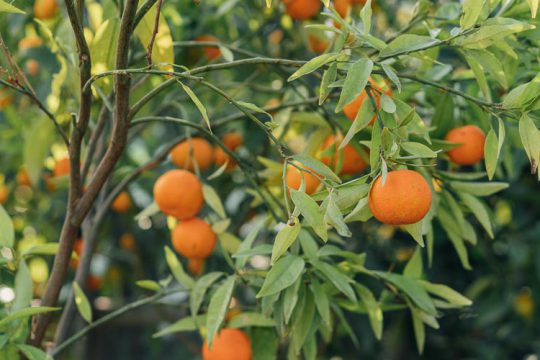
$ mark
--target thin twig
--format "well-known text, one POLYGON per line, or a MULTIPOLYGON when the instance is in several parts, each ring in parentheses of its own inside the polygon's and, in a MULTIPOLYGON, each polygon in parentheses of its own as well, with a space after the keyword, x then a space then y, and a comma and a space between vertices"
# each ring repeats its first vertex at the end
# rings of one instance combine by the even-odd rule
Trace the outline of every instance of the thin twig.
POLYGON ((148 65, 152 67, 152 55, 154 42, 159 30, 159 25, 161 9, 163 2, 163 0, 158 0, 155 20, 153 32, 149 43, 147 47, 147 57, 148 65))

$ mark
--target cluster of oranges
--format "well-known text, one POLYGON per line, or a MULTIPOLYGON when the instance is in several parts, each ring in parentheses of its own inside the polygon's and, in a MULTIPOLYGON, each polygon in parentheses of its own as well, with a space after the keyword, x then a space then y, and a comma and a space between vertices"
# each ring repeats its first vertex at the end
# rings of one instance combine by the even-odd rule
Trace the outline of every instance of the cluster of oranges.
MULTIPOLYGON (((234 167, 234 161, 219 147, 214 148, 204 139, 195 137, 183 141, 174 147, 170 153, 172 163, 180 169, 168 171, 159 177, 154 186, 153 192, 155 201, 160 210, 166 215, 174 217, 178 222, 172 232, 172 243, 175 250, 180 254, 188 259, 188 269, 194 274, 201 274, 205 259, 210 256, 216 244, 216 236, 211 226, 203 220, 197 217, 204 203, 204 199, 201 182, 192 172, 196 169, 204 172, 214 163, 220 167, 226 163, 228 168, 234 167)), ((242 136, 237 133, 229 133, 224 135, 222 141, 231 152, 236 149, 242 144, 242 136)))

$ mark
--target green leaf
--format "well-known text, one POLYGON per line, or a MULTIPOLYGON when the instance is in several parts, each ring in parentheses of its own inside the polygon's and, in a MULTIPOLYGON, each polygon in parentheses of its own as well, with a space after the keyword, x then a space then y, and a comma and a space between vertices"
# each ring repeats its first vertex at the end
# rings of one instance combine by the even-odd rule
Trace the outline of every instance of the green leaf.
POLYGON ((360 299, 364 305, 366 309, 374 335, 379 341, 382 337, 383 323, 383 313, 379 304, 376 300, 372 292, 368 288, 363 285, 359 283, 355 283, 355 287, 360 299))
POLYGON ((451 181, 450 184, 453 188, 459 192, 464 192, 469 193, 476 196, 488 196, 508 188, 508 183, 497 182, 481 183, 475 183, 455 181, 451 181))
POLYGON ((302 154, 292 155, 293 159, 299 162, 312 170, 317 173, 324 178, 332 180, 337 183, 341 183, 341 179, 327 166, 318 160, 308 155, 302 154))
POLYGON ((539 4, 539 0, 527 0, 527 2, 530 8, 531 12, 531 16, 534 20, 536 18, 538 10, 539 4))
POLYGON ((181 81, 177 80, 195 105, 199 111, 205 121, 208 128, 211 132, 211 127, 209 118, 207 112, 206 108, 195 93, 194 93, 192 89, 183 83, 181 81))
POLYGON ((421 278, 423 271, 423 263, 422 258, 421 247, 417 247, 413 255, 408 262, 403 272, 403 274, 405 277, 417 279, 421 278))
POLYGON ((371 29, 372 9, 371 0, 367 0, 364 5, 360 13, 360 15, 363 25, 364 32, 365 34, 369 34, 371 29))
POLYGON ((318 101, 319 106, 323 104, 330 94, 332 89, 328 86, 336 80, 337 74, 337 63, 333 62, 335 63, 330 64, 328 68, 324 71, 320 86, 319 97, 319 103, 318 101))
POLYGON ((48 118, 44 117, 38 117, 24 132, 23 157, 24 165, 30 179, 30 182, 34 185, 38 184, 45 160, 49 154, 50 149, 55 140, 54 126, 48 118))
POLYGON ((373 64, 372 60, 366 58, 362 58, 352 64, 348 71, 341 93, 338 103, 335 110, 336 113, 340 111, 348 104, 355 100, 365 88, 372 70, 373 68, 373 64))
MULTIPOLYGON (((73 282, 73 289, 75 294, 75 298, 74 300, 78 310, 81 316, 86 322, 91 323, 92 321, 92 309, 88 300, 82 289, 80 287, 77 282, 73 282)), ((159 290, 159 284, 158 287, 159 290)))
POLYGON ((324 219, 323 215, 316 201, 304 192, 291 189, 290 192, 292 201, 303 216, 305 221, 312 227, 315 232, 322 240, 326 242, 328 240, 328 236, 324 219))
POLYGON ((266 277, 262 287, 257 296, 257 298, 271 295, 281 291, 293 284, 302 273, 306 264, 303 259, 299 257, 290 255, 279 259, 271 268, 266 277))
POLYGON ((204 297, 209 287, 225 273, 221 272, 211 272, 204 275, 196 281, 195 285, 192 289, 190 296, 190 309, 192 316, 196 316, 204 299, 204 297))
POLYGON ((12 321, 17 320, 22 318, 26 318, 34 315, 47 312, 56 311, 62 309, 58 307, 27 307, 22 309, 21 309, 11 313, 0 320, 0 328, 4 326, 12 321))
POLYGON ((436 284, 421 280, 420 279, 420 284, 430 293, 440 297, 446 300, 450 303, 454 305, 461 306, 468 306, 472 305, 472 301, 449 287, 445 285, 441 284, 436 284))
POLYGON ((528 30, 534 29, 534 26, 529 24, 512 19, 504 18, 492 18, 485 22, 483 26, 470 34, 456 38, 452 41, 452 45, 471 48, 485 48, 491 45, 495 42, 509 35, 528 30))
POLYGON ((306 63, 299 69, 288 78, 289 82, 294 80, 302 76, 306 75, 335 60, 340 56, 340 54, 332 53, 327 53, 316 57, 312 59, 306 63))
POLYGON ((431 315, 436 315, 436 310, 434 305, 432 301, 424 288, 420 286, 416 280, 397 274, 378 271, 374 271, 373 273, 397 287, 399 289, 411 299, 419 308, 423 310, 427 313, 431 315))
POLYGON ((513 108, 523 109, 531 105, 538 98, 540 90, 540 74, 538 74, 529 82, 518 86, 511 90, 506 96, 503 101, 504 108, 515 109, 513 108))
POLYGON ((256 238, 260 231, 263 227, 265 223, 264 221, 261 221, 251 229, 244 240, 240 244, 236 252, 232 257, 234 258, 238 257, 238 259, 236 261, 236 267, 240 269, 244 267, 248 258, 244 256, 240 257, 238 255, 249 250, 253 244, 256 238))
POLYGON ((417 347, 419 354, 423 353, 425 342, 425 327, 419 310, 410 305, 410 310, 412 317, 413 322, 413 326, 417 347))
POLYGON ((30 345, 24 344, 16 344, 17 348, 23 353, 28 360, 52 360, 52 357, 40 349, 30 345))
POLYGON ((492 128, 488 133, 484 146, 484 151, 486 171, 490 180, 493 178, 497 165, 499 155, 498 150, 498 140, 494 130, 492 128))
POLYGON ((482 91, 487 99, 491 101, 492 97, 490 88, 486 78, 485 71, 475 58, 466 54, 465 58, 470 67, 473 72, 479 87, 482 91))
POLYGON ((275 239, 272 251, 271 262, 272 266, 279 258, 284 255, 289 248, 296 240, 301 230, 301 226, 298 218, 294 217, 278 232, 275 239), (294 223, 290 224, 291 220, 294 223))
POLYGON ((232 328, 255 327, 275 327, 275 321, 269 318, 262 314, 255 312, 245 312, 237 315, 232 318, 228 323, 228 327, 232 328))
POLYGON ((47 243, 43 244, 39 244, 32 246, 29 248, 23 251, 21 255, 26 258, 35 255, 56 255, 58 252, 59 247, 59 243, 47 243))
MULTIPOLYGON (((152 62, 155 64, 165 64, 165 66, 159 66, 164 70, 173 71, 174 57, 173 39, 171 33, 167 20, 163 14, 163 9, 159 20, 157 32, 155 35, 154 44, 152 50, 152 62)), ((134 31, 135 34, 143 46, 145 50, 147 49, 152 37, 154 33, 155 24, 157 13, 157 6, 154 4, 146 13, 137 26, 134 31)))
POLYGON ((372 171, 377 170, 380 163, 381 157, 381 127, 376 124, 372 128, 371 140, 370 151, 370 167, 372 171))
POLYGON ((270 244, 262 244, 250 249, 248 249, 240 251, 240 246, 236 253, 232 255, 233 258, 237 258, 237 259, 250 257, 256 255, 268 255, 272 253, 273 246, 270 244))
POLYGON ((417 51, 428 48, 440 43, 440 41, 427 36, 423 36, 410 34, 404 34, 399 36, 391 42, 381 51, 379 56, 382 58, 386 58, 404 54, 417 51))
POLYGON ((397 75, 394 70, 391 66, 387 64, 381 63, 380 65, 383 70, 388 78, 389 78, 396 87, 399 94, 401 91, 401 83, 398 76, 397 75))
POLYGON ((209 303, 206 322, 207 332, 206 339, 210 347, 211 346, 215 335, 219 330, 225 318, 226 313, 229 306, 234 288, 236 277, 232 274, 220 285, 213 295, 209 303))
POLYGON ((427 146, 417 142, 403 142, 402 141, 401 146, 404 150, 413 155, 422 158, 435 158, 437 157, 437 153, 436 153, 428 147, 427 146))
POLYGON ((296 309, 292 327, 291 331, 292 337, 291 342, 294 349, 297 354, 304 344, 311 328, 315 317, 315 303, 311 292, 305 292, 305 300, 302 307, 297 307, 296 309))
POLYGON ((0 247, 7 247, 12 248, 14 245, 14 239, 15 235, 12 221, 8 214, 2 205, 0 203, 0 229, 2 229, 0 232, 0 247))
POLYGON ((33 288, 33 284, 32 280, 31 275, 27 266, 25 260, 21 259, 18 266, 17 272, 15 276, 15 298, 12 307, 11 311, 17 311, 29 307, 32 299, 33 288))
POLYGON ((324 216, 324 223, 331 225, 335 228, 339 235, 346 237, 352 236, 351 232, 346 224, 342 213, 337 205, 337 202, 335 192, 331 192, 328 198, 326 209, 324 216))
POLYGON ((468 253, 462 237, 456 230, 456 225, 451 218, 451 216, 442 208, 438 208, 438 218, 454 247, 463 267, 467 270, 472 270, 468 257, 468 253))
POLYGON ((303 285, 302 281, 302 277, 298 277, 294 284, 285 289, 281 297, 282 305, 282 311, 285 324, 288 324, 292 314, 297 304, 301 293, 303 297, 304 291, 303 287, 301 290, 300 286, 303 285))
POLYGON ((540 131, 536 127, 532 119, 525 113, 521 117, 519 121, 519 132, 523 146, 531 164, 531 173, 533 174, 537 172, 540 161, 540 131))
POLYGON ((245 102, 236 100, 236 102, 239 106, 240 105, 245 108, 254 112, 261 113, 266 115, 271 119, 269 120, 273 120, 273 116, 269 113, 267 112, 263 109, 256 105, 252 103, 245 102))
MULTIPOLYGON (((108 71, 115 69, 117 42, 118 44, 118 36, 120 29, 120 18, 112 17, 103 22, 97 29, 90 45, 90 50, 92 62, 92 73, 98 73, 108 71)), ((112 79, 109 77, 105 77, 98 80, 98 84, 105 90, 108 91, 112 86, 112 79)), ((148 38, 153 33, 151 29, 148 34, 148 38)))
POLYGON ((411 224, 403 225, 403 227, 413 238, 421 247, 424 247, 424 243, 422 229, 422 221, 419 221, 419 222, 411 224))
POLYGON ((461 28, 464 30, 471 28, 475 25, 482 11, 484 0, 463 0, 463 13, 460 22, 461 28))
POLYGON ((190 317, 190 316, 183 318, 168 326, 156 333, 152 335, 152 338, 156 338, 171 334, 172 333, 187 331, 194 331, 198 328, 197 324, 206 322, 207 315, 205 314, 194 317, 190 317))
POLYGON ((205 201, 219 216, 223 219, 227 217, 226 213, 219 196, 212 186, 204 183, 202 188, 205 201))
POLYGON ((329 327, 331 326, 330 301, 327 294, 324 290, 320 283, 317 279, 313 278, 309 286, 313 296, 317 310, 323 322, 329 327))
POLYGON ((494 238, 491 222, 487 211, 481 201, 475 197, 469 194, 465 193, 460 193, 459 195, 464 204, 470 209, 491 238, 494 238))
POLYGON ((10 4, 2 0, 0 0, 0 13, 12 13, 25 14, 25 12, 10 4))
POLYGON ((381 99, 381 106, 382 110, 388 113, 392 114, 396 112, 396 105, 391 97, 387 96, 386 94, 382 94, 381 99))
POLYGON ((502 87, 506 89, 508 85, 506 77, 503 66, 499 60, 495 55, 488 51, 481 49, 470 49, 466 51, 468 55, 473 57, 481 66, 484 70, 490 73, 493 77, 502 87))
POLYGON ((167 246, 165 246, 165 255, 167 263, 175 279, 181 284, 188 289, 192 289, 195 283, 191 276, 186 273, 182 265, 172 250, 167 246))
POLYGON ((352 302, 357 302, 357 298, 351 285, 352 280, 340 271, 334 266, 321 261, 317 261, 313 263, 314 267, 322 273, 326 279, 330 281, 337 289, 349 298, 352 302))
POLYGON ((349 128, 346 135, 340 145, 338 150, 341 150, 350 142, 354 135, 369 125, 369 124, 375 115, 375 112, 372 105, 370 101, 365 101, 360 108, 353 122, 349 128))
POLYGON ((150 290, 153 291, 158 291, 162 288, 161 287, 156 281, 150 280, 139 280, 141 281, 136 281, 136 285, 144 289, 150 290))

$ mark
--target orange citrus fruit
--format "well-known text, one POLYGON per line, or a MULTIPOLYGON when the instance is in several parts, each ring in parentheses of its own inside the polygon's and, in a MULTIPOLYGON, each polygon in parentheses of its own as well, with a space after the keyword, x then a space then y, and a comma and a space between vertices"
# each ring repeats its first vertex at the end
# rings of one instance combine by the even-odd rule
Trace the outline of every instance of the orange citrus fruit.
POLYGON ((171 170, 160 176, 156 182, 153 189, 154 199, 161 211, 167 215, 172 216, 180 220, 186 219, 194 216, 199 212, 203 205, 204 201, 201 183, 197 177, 188 171, 182 170, 171 170))
MULTIPOLYGON (((305 184, 305 192, 310 195, 316 191, 320 184, 320 180, 313 174, 306 171, 301 171, 294 166, 288 164, 286 178, 286 183, 288 188, 292 188, 296 190, 300 189, 303 177, 305 184)), ((310 168, 304 167, 300 165, 299 167, 313 172, 310 168)))
POLYGON ((35 36, 29 36, 20 40, 18 44, 19 50, 26 50, 32 48, 41 46, 43 44, 43 40, 39 37, 35 36))
POLYGON ((177 252, 183 256, 190 259, 204 259, 210 256, 216 244, 216 236, 210 225, 204 221, 198 218, 191 218, 179 222, 172 231, 172 245, 177 252))
POLYGON ((203 344, 202 354, 204 360, 251 360, 252 356, 251 343, 249 337, 243 332, 241 330, 229 328, 224 328, 217 334, 218 335, 214 338, 211 349, 206 341, 203 344))
POLYGON ((231 133, 224 134, 222 140, 222 141, 226 147, 232 151, 236 150, 243 142, 243 137, 241 133, 235 132, 229 132, 231 133))
POLYGON ((8 198, 9 192, 9 191, 8 187, 4 185, 0 185, 0 204, 5 204, 8 198))
POLYGON ((382 177, 379 176, 374 182, 369 193, 368 203, 371 211, 376 219, 383 223, 391 225, 399 225, 412 224, 421 220, 427 213, 431 207, 432 195, 431 190, 425 178, 416 171, 406 170, 398 170, 388 172, 384 186, 382 183, 382 177))
MULTIPOLYGON (((364 89, 358 96, 355 100, 345 106, 343 110, 347 118, 353 121, 356 117, 360 108, 366 99, 369 101, 366 90, 364 89)), ((376 90, 372 90, 371 93, 373 95, 377 108, 380 109, 381 93, 391 96, 393 91, 387 86, 385 90, 374 81, 370 77, 369 84, 376 90)), ((375 120, 376 116, 375 114, 370 123, 372 125, 375 120)))
POLYGON ((286 8, 286 13, 292 18, 296 20, 306 20, 313 17, 319 13, 321 6, 320 0, 283 0, 286 8))
MULTIPOLYGON (((221 52, 219 48, 217 47, 204 47, 203 49, 205 56, 208 60, 213 60, 218 58, 221 56, 221 52)), ((195 41, 202 42, 219 42, 219 39, 213 36, 209 35, 201 35, 195 39, 195 41)))
POLYGON ((308 40, 309 46, 312 51, 317 54, 321 54, 325 52, 329 45, 329 41, 328 40, 324 38, 318 37, 312 34, 310 34, 308 38, 308 40))
POLYGON ((189 260, 188 258, 188 263, 187 267, 189 271, 192 275, 198 276, 199 275, 203 272, 204 266, 204 259, 190 258, 189 260))
POLYGON ((27 186, 31 186, 31 183, 30 178, 26 169, 23 168, 22 170, 21 168, 17 174, 17 182, 20 184, 18 185, 27 186))
POLYGON ((125 191, 123 191, 115 198, 111 205, 111 207, 115 212, 120 213, 124 213, 128 211, 131 207, 132 205, 132 201, 130 195, 125 191))
POLYGON ((351 175, 362 171, 367 168, 367 163, 352 145, 348 144, 341 150, 338 149, 342 139, 331 134, 325 141, 323 145, 323 152, 325 155, 320 159, 323 163, 334 168, 341 162, 341 169, 339 174, 344 175, 351 175))
POLYGON ((70 174, 70 162, 69 158, 66 157, 56 162, 54 167, 53 174, 55 177, 66 176, 70 174))
POLYGON ((26 61, 25 66, 28 74, 32 76, 35 76, 39 74, 40 66, 38 61, 34 59, 30 59, 26 61))
POLYGON ((0 110, 2 110, 6 108, 10 105, 11 105, 13 99, 11 95, 6 91, 2 89, 0 89, 0 110))
POLYGON ((221 166, 227 162, 227 166, 226 169, 229 170, 234 169, 236 165, 236 162, 232 159, 230 155, 225 152, 221 147, 217 146, 214 149, 214 161, 217 166, 221 166))
POLYGON ((483 131, 478 127, 474 125, 468 125, 451 130, 446 136, 445 140, 456 143, 460 143, 461 145, 449 151, 448 154, 452 162, 461 165, 472 165, 477 163, 484 158, 484 152, 485 136, 483 131))
POLYGON ((58 4, 57 4, 56 0, 36 0, 34 4, 34 17, 40 20, 45 20, 53 18, 57 12, 58 8, 58 4))
POLYGON ((120 244, 120 247, 128 251, 132 251, 134 250, 136 246, 135 237, 130 233, 126 233, 121 236, 119 240, 120 244))
POLYGON ((174 147, 171 152, 171 160, 177 167, 193 171, 196 163, 199 169, 203 171, 209 168, 213 161, 213 147, 204 139, 195 137, 195 138, 188 139, 183 141, 174 147))

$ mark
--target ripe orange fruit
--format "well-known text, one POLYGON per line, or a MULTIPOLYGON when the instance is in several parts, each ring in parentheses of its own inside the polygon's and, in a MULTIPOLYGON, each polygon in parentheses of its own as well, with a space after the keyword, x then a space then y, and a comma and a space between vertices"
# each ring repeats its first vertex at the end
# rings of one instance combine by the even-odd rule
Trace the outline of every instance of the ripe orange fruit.
POLYGON ((468 125, 451 130, 446 136, 445 140, 456 143, 460 143, 463 144, 449 151, 448 154, 452 162, 461 165, 472 165, 477 163, 484 158, 484 152, 485 136, 483 131, 478 127, 474 125, 468 125))
POLYGON ((40 38, 36 36, 29 36, 20 40, 18 44, 19 50, 23 51, 32 48, 41 46, 43 44, 43 40, 40 38))
POLYGON ((135 249, 136 245, 135 239, 132 233, 124 233, 120 238, 120 247, 128 251, 132 251, 135 249))
POLYGON ((236 164, 236 162, 232 159, 230 155, 225 152, 221 147, 217 146, 214 149, 214 161, 216 165, 220 167, 221 166, 227 162, 228 162, 226 169, 231 170, 235 168, 236 164))
POLYGON ((229 328, 223 328, 214 339, 210 349, 206 341, 203 344, 202 354, 204 360, 251 360, 252 356, 251 343, 249 337, 243 332, 241 330, 229 328))
POLYGON ((172 233, 172 244, 175 250, 181 255, 191 259, 204 259, 210 256, 216 244, 216 236, 210 225, 204 221, 198 218, 192 218, 186 220, 180 221, 175 227, 172 233))
POLYGON ((54 171, 53 169, 53 174, 55 177, 66 176, 70 174, 70 161, 68 157, 58 160, 55 164, 54 171))
POLYGON ((11 95, 6 91, 2 89, 0 89, 0 110, 2 110, 6 108, 11 104, 13 99, 11 95))
POLYGON ((201 138, 192 138, 181 142, 172 149, 171 154, 171 160, 177 167, 193 171, 196 163, 199 169, 203 171, 210 167, 213 161, 213 147, 205 140, 201 138))
POLYGON ((92 291, 96 291, 100 289, 102 285, 102 278, 94 275, 89 275, 87 279, 87 286, 88 290, 92 291))
POLYGON ((321 161, 325 164, 334 168, 341 162, 341 169, 339 173, 341 175, 349 175, 357 173, 364 170, 368 164, 356 150, 352 145, 348 144, 341 150, 337 151, 341 141, 341 137, 336 138, 335 134, 331 136, 327 137, 323 145, 323 152, 329 155, 323 155, 321 161))
POLYGON ((0 185, 0 204, 5 204, 8 198, 9 192, 9 191, 8 187, 4 185, 0 185))
POLYGON ((39 74, 40 66, 38 61, 34 59, 30 59, 26 61, 25 66, 28 74, 32 76, 35 76, 39 74))
POLYGON ((416 171, 406 170, 391 171, 387 175, 386 182, 383 187, 382 181, 382 177, 378 177, 374 182, 369 193, 368 204, 371 211, 376 219, 383 223, 391 225, 399 225, 412 224, 421 220, 427 213, 431 206, 432 195, 431 190, 425 178, 416 171))
POLYGON ((286 8, 286 13, 294 19, 297 20, 306 20, 310 18, 315 16, 320 10, 321 4, 320 0, 283 0, 286 8))
POLYGON ((132 201, 129 194, 125 191, 123 191, 115 198, 111 205, 111 207, 115 212, 120 213, 124 213, 128 211, 131 207, 132 205, 132 201))
POLYGON ((187 267, 189 271, 192 275, 198 276, 199 275, 203 272, 204 266, 204 260, 202 259, 190 258, 189 260, 188 258, 188 263, 187 267))
POLYGON ((351 0, 334 0, 333 4, 335 9, 341 17, 345 19, 348 15, 349 9, 351 6, 351 0))
POLYGON ((318 37, 312 34, 310 34, 308 38, 308 40, 309 46, 312 51, 317 54, 321 54, 325 52, 329 45, 329 43, 327 39, 318 37))
POLYGON ((53 192, 56 191, 57 187, 56 184, 51 175, 51 174, 46 173, 48 174, 44 174, 44 180, 46 187, 49 192, 53 192))
POLYGON ((243 137, 241 133, 235 132, 231 132, 224 135, 223 136, 222 140, 226 147, 232 151, 236 150, 243 142, 243 137))
MULTIPOLYGON (((292 165, 288 165, 287 169, 286 180, 287 187, 297 190, 300 188, 302 182, 302 178, 304 178, 305 186, 305 190, 306 194, 311 194, 316 191, 320 184, 320 180, 314 175, 310 173, 305 171, 301 171, 292 165)), ((300 167, 313 172, 310 168, 304 167, 300 165, 300 167)))
POLYGON ((34 4, 34 17, 40 20, 45 20, 50 19, 54 17, 58 9, 58 5, 56 0, 36 0, 34 4))
MULTIPOLYGON (((205 56, 208 60, 213 60, 218 58, 221 56, 221 52, 219 48, 217 47, 204 47, 203 49, 205 56)), ((213 36, 209 35, 201 35, 195 39, 195 41, 204 42, 219 42, 219 39, 213 36)))
POLYGON ((19 171, 17 174, 17 182, 20 184, 18 185, 27 186, 31 186, 30 178, 26 169, 23 168, 19 170, 19 171))
POLYGON ((173 216, 179 220, 183 220, 194 216, 199 212, 203 205, 204 201, 202 190, 202 186, 198 178, 190 172, 183 170, 171 170, 160 176, 156 182, 153 189, 154 199, 161 211, 167 215, 173 216))
MULTIPOLYGON (((351 120, 355 119, 360 108, 366 99, 369 101, 365 88, 358 96, 355 100, 345 106, 343 110, 346 117, 351 120)), ((371 92, 375 100, 377 108, 380 109, 380 103, 381 95, 379 91, 387 95, 392 96, 392 90, 387 86, 385 90, 370 78, 369 80, 369 84, 378 91, 373 90, 371 92)), ((376 118, 375 114, 369 124, 373 124, 376 118)))

